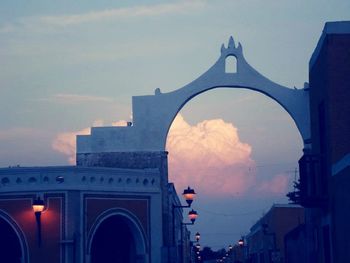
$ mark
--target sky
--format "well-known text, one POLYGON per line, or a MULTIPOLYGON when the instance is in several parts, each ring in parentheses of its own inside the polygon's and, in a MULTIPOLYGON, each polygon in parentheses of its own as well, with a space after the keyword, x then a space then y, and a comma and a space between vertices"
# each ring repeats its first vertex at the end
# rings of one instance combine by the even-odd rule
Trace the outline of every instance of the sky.
MULTIPOLYGON (((169 92, 180 88, 204 73, 219 58, 221 43, 227 44, 230 35, 242 44, 245 58, 259 72, 273 81, 290 88, 301 88, 308 79, 308 63, 326 21, 349 20, 350 4, 348 0, 317 0, 301 1, 274 0, 152 1, 97 1, 39 0, 35 1, 1 0, 0 5, 0 168, 13 165, 30 166, 68 165, 74 163, 75 134, 88 134, 90 126, 117 125, 124 121, 132 121, 131 96, 152 94, 156 88, 169 92)), ((181 111, 170 130, 167 143, 169 154, 169 177, 180 194, 188 184, 197 190, 198 196, 193 206, 201 216, 191 230, 202 234, 202 246, 208 245, 218 249, 235 242, 275 203, 287 203, 285 194, 292 189, 292 183, 303 146, 298 130, 290 117, 278 104, 262 94, 248 90, 223 88, 208 91, 192 99, 181 111)))

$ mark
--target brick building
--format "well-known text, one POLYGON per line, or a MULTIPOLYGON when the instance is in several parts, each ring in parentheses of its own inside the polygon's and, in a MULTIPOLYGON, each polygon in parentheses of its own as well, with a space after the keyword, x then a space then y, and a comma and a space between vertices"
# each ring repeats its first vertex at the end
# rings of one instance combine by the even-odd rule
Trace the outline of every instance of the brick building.
POLYGON ((274 204, 271 208, 260 220, 251 227, 250 232, 246 237, 247 245, 245 254, 247 262, 256 263, 276 262, 281 263, 285 262, 285 248, 284 241, 285 235, 293 229, 304 223, 304 210, 300 205, 284 204, 274 204))
POLYGON ((350 227, 348 223, 350 219, 350 119, 350 21, 326 23, 319 41, 309 63, 311 130, 311 149, 307 150, 299 162, 300 166, 301 192, 301 204, 306 207, 307 262, 327 263, 332 262, 347 262, 350 257, 349 245, 350 241, 350 227))

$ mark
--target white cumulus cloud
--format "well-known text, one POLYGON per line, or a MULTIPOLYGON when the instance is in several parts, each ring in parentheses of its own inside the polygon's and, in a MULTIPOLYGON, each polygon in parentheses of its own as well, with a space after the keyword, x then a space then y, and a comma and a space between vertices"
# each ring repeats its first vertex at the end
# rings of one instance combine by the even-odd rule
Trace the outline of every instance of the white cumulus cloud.
POLYGON ((75 164, 76 160, 75 156, 76 150, 76 136, 79 135, 86 135, 90 134, 90 128, 86 128, 79 131, 73 132, 69 132, 61 133, 57 135, 52 143, 52 148, 56 151, 68 156, 68 162, 71 164, 75 164))
POLYGON ((187 123, 181 115, 178 115, 175 120, 169 132, 167 143, 167 149, 169 152, 169 180, 175 182, 177 190, 183 189, 189 185, 202 194, 218 196, 229 195, 242 195, 255 183, 255 175, 250 172, 255 165, 251 157, 252 148, 249 144, 241 142, 239 138, 237 128, 230 123, 226 123, 222 119, 206 120, 192 126, 187 123))
MULTIPOLYGON (((68 161, 71 165, 76 163, 76 136, 79 135, 87 135, 91 134, 91 129, 89 128, 85 128, 78 131, 68 132, 59 133, 54 139, 51 146, 54 150, 63 154, 67 156, 68 157, 68 161)), ((110 125, 115 126, 127 126, 127 121, 123 120, 119 120, 121 121, 114 122, 110 125)), ((104 125, 104 124, 103 120, 97 120, 93 122, 93 127, 100 127, 104 125)))
MULTIPOLYGON (((233 124, 225 122, 221 119, 205 120, 195 125, 190 125, 180 114, 175 118, 168 135, 167 144, 169 171, 169 181, 175 183, 177 191, 181 194, 181 191, 188 186, 195 188, 197 192, 203 195, 216 197, 254 195, 258 196, 263 195, 278 195, 286 193, 289 182, 288 176, 284 174, 272 175, 262 180, 257 180, 256 167, 255 161, 251 158, 252 148, 249 144, 240 141, 237 128, 233 124)), ((78 131, 59 133, 51 144, 53 149, 67 156, 69 164, 75 164, 76 142, 76 136, 90 134, 90 128, 86 128, 78 131)), ((123 120, 114 122, 113 121, 112 126, 126 126, 127 122, 123 120)), ((98 120, 94 122, 93 126, 103 126, 103 120, 98 120)))

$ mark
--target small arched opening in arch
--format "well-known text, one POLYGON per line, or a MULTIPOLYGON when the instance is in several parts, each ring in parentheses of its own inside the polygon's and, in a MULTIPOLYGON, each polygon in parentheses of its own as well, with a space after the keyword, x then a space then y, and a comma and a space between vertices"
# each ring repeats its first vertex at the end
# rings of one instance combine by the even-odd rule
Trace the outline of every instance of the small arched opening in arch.
POLYGON ((225 62, 225 73, 237 73, 237 58, 235 56, 231 55, 230 55, 226 57, 225 62))

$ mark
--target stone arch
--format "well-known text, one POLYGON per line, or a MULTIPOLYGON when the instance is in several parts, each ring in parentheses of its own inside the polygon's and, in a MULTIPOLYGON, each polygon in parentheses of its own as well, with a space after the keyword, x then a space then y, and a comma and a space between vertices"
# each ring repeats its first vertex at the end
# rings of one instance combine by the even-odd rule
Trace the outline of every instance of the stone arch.
POLYGON ((161 93, 160 89, 157 89, 154 96, 141 96, 133 97, 134 128, 138 129, 138 133, 141 147, 151 150, 164 150, 168 131, 175 117, 184 105, 194 97, 209 90, 222 87, 231 88, 241 88, 248 89, 259 92, 271 98, 284 108, 294 121, 304 142, 304 146, 308 147, 310 134, 309 119, 309 95, 307 85, 302 89, 292 89, 285 87, 273 82, 259 73, 247 63, 243 55, 242 47, 240 43, 236 46, 231 36, 227 49, 223 44, 221 50, 221 55, 215 64, 206 72, 194 81, 179 89, 168 93, 161 93), (225 68, 226 57, 233 56, 237 59, 237 70, 236 74, 226 73, 225 68))
MULTIPOLYGON (((93 262, 93 246, 94 240, 99 230, 104 223, 114 223, 111 221, 115 220, 116 225, 121 222, 124 223, 124 229, 120 229, 125 231, 125 227, 128 228, 126 232, 131 235, 132 243, 131 245, 135 247, 135 255, 131 258, 133 258, 132 263, 144 263, 148 262, 148 250, 149 250, 147 242, 146 234, 140 222, 137 217, 128 211, 124 209, 110 209, 102 213, 95 221, 88 235, 87 252, 89 256, 89 262, 93 262)), ((123 227, 123 224, 120 226, 123 227)))
MULTIPOLYGON (((11 262, 25 263, 29 262, 28 259, 29 258, 28 253, 28 247, 27 242, 25 236, 23 232, 14 219, 4 211, 0 210, 0 226, 6 228, 7 230, 6 232, 12 236, 6 240, 6 244, 10 247, 5 247, 1 246, 0 250, 2 249, 7 250, 10 254, 14 253, 12 259, 7 259, 9 263, 11 262)), ((0 258, 5 261, 5 255, 2 251, 0 258)), ((1 228, 1 234, 3 238, 7 238, 5 234, 1 228)))
POLYGON ((265 77, 248 64, 244 57, 241 44, 236 45, 231 36, 227 48, 222 44, 221 51, 221 55, 214 65, 198 78, 181 88, 172 92, 164 93, 158 88, 155 91, 154 95, 142 96, 133 96, 132 100, 133 126, 125 127, 92 128, 91 132, 91 136, 78 136, 77 141, 77 146, 78 162, 84 162, 87 157, 86 153, 111 152, 125 152, 136 151, 143 152, 147 151, 160 152, 165 151, 167 135, 171 125, 174 119, 183 106, 193 98, 206 91, 217 88, 241 88, 248 89, 259 92, 269 97, 278 103, 291 117, 294 121, 304 143, 304 148, 310 148, 310 127, 309 104, 309 91, 307 82, 302 89, 284 87, 274 82, 265 77), (237 61, 237 72, 233 74, 225 72, 225 67, 226 57, 234 56, 237 61))

